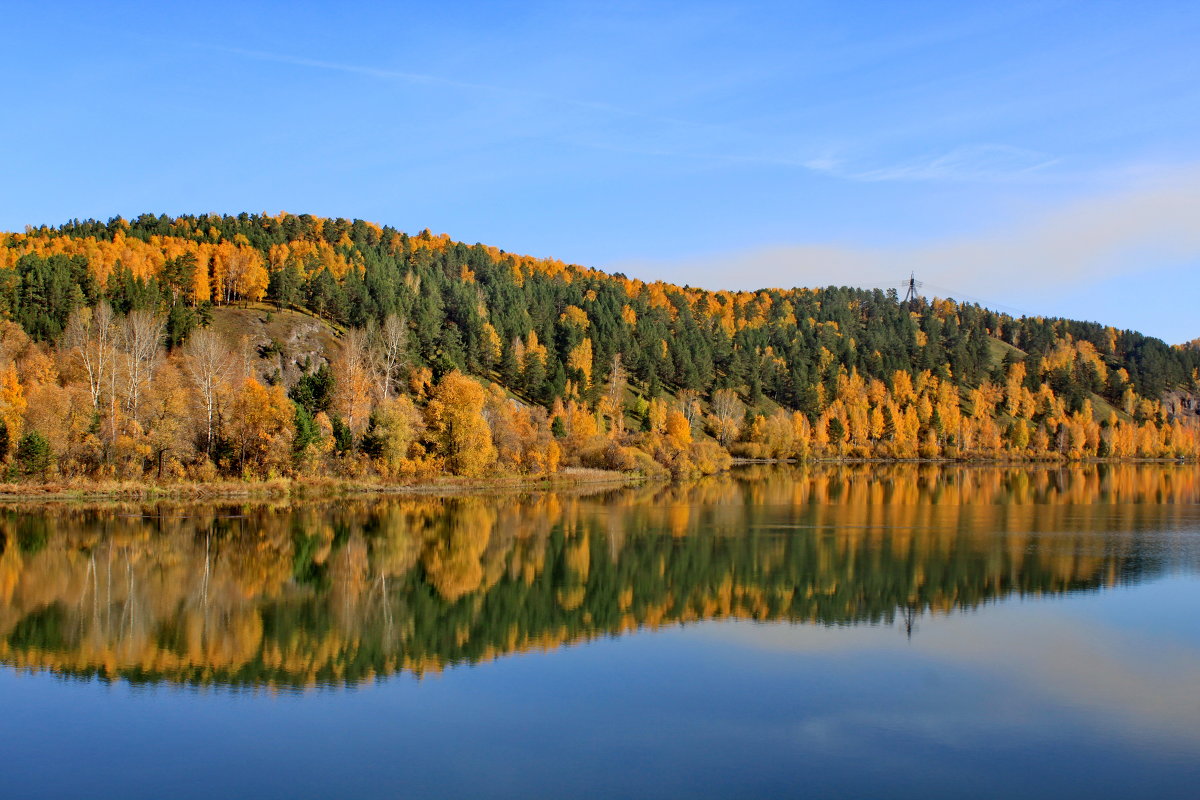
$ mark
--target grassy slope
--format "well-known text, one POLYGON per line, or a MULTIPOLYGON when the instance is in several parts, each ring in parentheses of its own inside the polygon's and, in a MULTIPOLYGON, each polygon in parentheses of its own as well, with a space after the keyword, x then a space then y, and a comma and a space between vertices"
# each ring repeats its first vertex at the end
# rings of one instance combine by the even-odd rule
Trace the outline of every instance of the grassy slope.
POLYGON ((252 304, 248 306, 227 306, 213 309, 212 329, 232 343, 240 343, 245 339, 256 367, 265 378, 279 368, 287 386, 293 384, 301 375, 300 367, 308 357, 314 366, 325 360, 331 360, 337 349, 338 331, 326 321, 305 313, 289 310, 281 310, 265 304, 252 304), (282 354, 273 353, 264 358, 258 356, 262 349, 269 346, 276 341, 282 348, 282 354))

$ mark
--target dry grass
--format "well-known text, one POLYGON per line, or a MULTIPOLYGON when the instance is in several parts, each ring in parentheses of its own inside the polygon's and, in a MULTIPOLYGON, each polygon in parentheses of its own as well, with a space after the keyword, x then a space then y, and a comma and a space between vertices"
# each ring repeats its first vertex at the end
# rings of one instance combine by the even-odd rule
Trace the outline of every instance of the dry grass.
POLYGON ((67 480, 0 484, 0 502, 16 502, 173 499, 179 500, 304 499, 375 494, 445 494, 484 493, 556 489, 598 484, 623 485, 641 482, 645 478, 635 474, 595 469, 567 468, 552 476, 490 476, 486 478, 468 478, 448 476, 406 484, 373 480, 357 480, 337 478, 281 478, 258 481, 177 482, 67 480))

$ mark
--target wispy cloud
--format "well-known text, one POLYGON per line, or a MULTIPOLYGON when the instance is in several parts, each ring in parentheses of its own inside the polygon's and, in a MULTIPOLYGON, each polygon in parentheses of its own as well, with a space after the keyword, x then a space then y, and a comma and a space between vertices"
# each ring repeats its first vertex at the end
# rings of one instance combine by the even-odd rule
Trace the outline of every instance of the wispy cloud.
POLYGON ((916 158, 888 165, 871 167, 858 165, 827 155, 805 161, 805 166, 812 170, 851 180, 867 182, 890 181, 1007 181, 1026 178, 1057 163, 1059 159, 1037 151, 1001 144, 988 143, 961 146, 941 154, 916 158))
POLYGON ((686 119, 513 86, 461 80, 430 73, 387 68, 213 44, 198 44, 194 46, 245 58, 354 75, 415 86, 439 87, 479 95, 586 113, 590 119, 640 121, 649 125, 619 130, 584 123, 583 131, 554 135, 577 146, 612 152, 724 165, 765 165, 811 172, 859 182, 900 181, 1005 181, 1024 176, 1052 165, 1056 160, 1042 153, 1000 144, 965 145, 949 152, 877 167, 828 154, 800 158, 768 137, 740 129, 738 125, 686 119))
POLYGON ((428 73, 398 70, 270 52, 199 43, 200 47, 258 60, 352 74, 384 80, 465 90, 483 94, 535 101, 620 117, 650 119, 680 125, 691 125, 696 123, 643 112, 603 102, 584 100, 524 88, 460 80, 428 73))
POLYGON ((767 286, 880 285, 893 282, 913 271, 928 281, 975 297, 1035 295, 1040 291, 1069 285, 1082 286, 1107 278, 1200 259, 1200 225, 1196 224, 1195 209, 1200 207, 1200 164, 1174 169, 1171 176, 1099 197, 1073 201, 1003 230, 987 230, 974 235, 928 241, 914 246, 871 248, 833 243, 806 243, 754 248, 685 260, 640 261, 614 265, 618 269, 645 277, 685 277, 692 284, 735 289, 749 289, 767 286))
POLYGON ((217 45, 204 44, 196 46, 207 49, 258 60, 354 74, 375 78, 421 85, 432 85, 497 93, 507 93, 511 91, 498 86, 480 83, 459 81, 430 74, 388 69, 293 56, 287 54, 275 53, 217 45))

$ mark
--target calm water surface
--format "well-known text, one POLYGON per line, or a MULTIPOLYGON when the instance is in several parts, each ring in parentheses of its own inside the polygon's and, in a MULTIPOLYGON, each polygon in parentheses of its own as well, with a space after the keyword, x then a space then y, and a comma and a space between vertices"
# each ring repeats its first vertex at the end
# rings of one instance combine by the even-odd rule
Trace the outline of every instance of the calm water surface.
POLYGON ((1194 467, 952 468, 906 466, 845 468, 750 467, 696 485, 489 498, 402 498, 287 507, 174 505, 0 510, 0 787, 11 798, 456 797, 1197 797, 1200 779, 1200 472, 1194 467))

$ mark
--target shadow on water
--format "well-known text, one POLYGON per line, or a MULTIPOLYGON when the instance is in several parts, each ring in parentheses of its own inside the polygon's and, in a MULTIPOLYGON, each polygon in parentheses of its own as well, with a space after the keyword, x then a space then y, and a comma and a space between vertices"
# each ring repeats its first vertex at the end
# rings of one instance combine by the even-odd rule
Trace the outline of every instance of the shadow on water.
POLYGON ((752 466, 693 484, 495 498, 392 497, 330 504, 215 506, 182 505, 9 508, 0 513, 0 663, 21 670, 47 670, 66 678, 207 686, 292 688, 353 685, 404 672, 420 674, 510 654, 689 622, 732 618, 824 625, 897 624, 911 637, 921 616, 970 609, 1011 596, 1055 595, 1127 584, 1200 564, 1195 539, 1179 532, 1196 527, 1200 474, 1195 468, 1153 465, 998 468, 915 465, 752 466))

